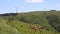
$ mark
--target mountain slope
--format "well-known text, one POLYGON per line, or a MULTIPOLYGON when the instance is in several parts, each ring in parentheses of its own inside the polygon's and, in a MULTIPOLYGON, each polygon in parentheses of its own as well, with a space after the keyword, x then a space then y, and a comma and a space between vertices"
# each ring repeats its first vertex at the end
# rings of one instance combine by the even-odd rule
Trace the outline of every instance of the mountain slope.
POLYGON ((59 25, 58 23, 60 23, 60 12, 56 11, 54 12, 54 11, 49 11, 49 12, 47 11, 44 12, 45 11, 29 12, 29 13, 19 13, 17 14, 17 13, 16 14, 15 13, 12 13, 12 14, 3 14, 3 16, 2 15, 0 15, 1 17, 0 17, 0 21, 1 23, 0 24, 1 24, 0 27, 1 27, 1 30, 3 28, 3 30, 0 32, 1 34, 2 32, 6 32, 2 34, 5 34, 5 33, 11 34, 11 32, 16 33, 17 34, 18 33, 18 34, 60 34, 60 32, 57 31, 56 29, 53 28, 56 27, 58 28, 57 26, 59 25), (37 26, 38 24, 39 26, 43 26, 44 27, 44 30, 41 32, 38 29, 35 33, 35 30, 30 29, 31 27, 30 26, 32 24, 34 25, 37 26), (9 27, 11 29, 11 32, 9 32, 10 33, 4 31, 5 30, 4 27, 6 27, 6 29, 8 28, 9 31, 9 27), (56 15, 58 19, 58 21, 56 20, 57 22, 54 21, 54 22, 52 21, 55 20, 55 17, 50 15, 56 15), (51 23, 54 25, 52 26, 51 24, 49 24, 50 22, 49 21, 52 20, 51 23), (47 16, 50 16, 49 18, 49 20, 47 19, 47 16), (4 23, 6 26, 5 26, 2 23, 4 23), (53 23, 56 23, 56 24, 53 24, 53 23), (12 28, 14 31, 12 31, 12 28), (1 25, 3 25, 1 26, 1 25), (53 27, 53 26, 55 26, 53 27), (54 18, 54 19, 53 18, 54 18), (9 25, 9 26, 8 25, 9 25), (3 26, 3 27, 2 27, 3 26), (7 26, 8 26, 8 27, 7 26), (16 30, 16 31, 15 31, 16 30))
POLYGON ((0 21, 0 34, 20 34, 20 32, 15 28, 14 28, 11 26, 5 23, 1 23, 0 21))

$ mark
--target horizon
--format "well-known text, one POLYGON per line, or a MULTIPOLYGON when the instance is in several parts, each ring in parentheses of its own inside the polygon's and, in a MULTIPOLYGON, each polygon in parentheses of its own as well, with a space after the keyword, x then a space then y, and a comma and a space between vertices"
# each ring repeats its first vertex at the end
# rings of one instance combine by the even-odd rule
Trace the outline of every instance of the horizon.
MULTIPOLYGON (((41 10, 37 11, 28 11, 16 12, 15 13, 24 13, 34 12, 38 12, 43 11, 41 12, 46 11, 60 11, 60 10, 41 10)), ((7 12, 5 13, 0 13, 1 14, 9 14, 9 13, 10 12, 7 12)), ((15 12, 11 12, 10 13, 13 13, 15 12)))

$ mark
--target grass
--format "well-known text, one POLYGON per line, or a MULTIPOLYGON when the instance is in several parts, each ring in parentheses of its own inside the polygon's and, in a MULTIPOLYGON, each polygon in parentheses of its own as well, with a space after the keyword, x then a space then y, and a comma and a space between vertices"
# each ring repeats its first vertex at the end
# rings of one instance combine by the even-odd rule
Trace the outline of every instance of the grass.
POLYGON ((5 23, 0 22, 0 34, 20 34, 20 32, 15 28, 14 28, 11 26, 5 23))
MULTIPOLYGON (((55 30, 54 29, 48 22, 47 18, 46 20, 46 15, 50 14, 50 12, 33 12, 29 13, 23 13, 18 15, 17 18, 10 22, 9 23, 8 19, 2 18, 0 18, 0 34, 56 34, 60 34, 60 32, 58 32, 55 30), (37 21, 38 25, 44 26, 46 28, 50 30, 48 32, 45 28, 41 33, 40 32, 38 29, 36 32, 28 27, 31 27, 29 25, 32 23, 33 23, 33 22, 35 19, 40 21, 37 21), (27 22, 20 21, 19 18, 21 17, 25 17, 27 21, 30 21, 31 23, 27 22), (33 19, 30 17, 33 15, 35 15, 33 19), (23 25, 23 27, 20 26, 23 25), (53 30, 53 31, 52 32, 52 30, 53 30)), ((59 12, 52 12, 58 16, 60 16, 59 12)), ((7 17, 6 16, 6 18, 7 18, 7 17)), ((36 25, 36 24, 35 23, 35 25, 36 25)))

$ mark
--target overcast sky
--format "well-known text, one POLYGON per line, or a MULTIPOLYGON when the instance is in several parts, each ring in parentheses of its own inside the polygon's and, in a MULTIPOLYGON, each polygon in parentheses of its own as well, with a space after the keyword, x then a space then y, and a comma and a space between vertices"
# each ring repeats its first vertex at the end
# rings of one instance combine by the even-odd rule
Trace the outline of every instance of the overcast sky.
POLYGON ((24 12, 27 11, 25 12, 29 11, 42 10, 49 10, 53 9, 60 10, 60 0, 0 0, 0 13, 5 13, 14 12, 15 13, 16 12, 16 8, 17 8, 17 12, 24 12))

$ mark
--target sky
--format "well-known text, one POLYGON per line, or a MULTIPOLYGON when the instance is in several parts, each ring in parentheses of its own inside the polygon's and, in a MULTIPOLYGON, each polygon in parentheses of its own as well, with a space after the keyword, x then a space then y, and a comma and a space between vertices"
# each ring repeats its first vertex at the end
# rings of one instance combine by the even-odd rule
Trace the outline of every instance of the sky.
POLYGON ((3 13, 10 13, 23 12, 36 11, 45 10, 60 10, 60 0, 0 0, 0 14, 3 13))

